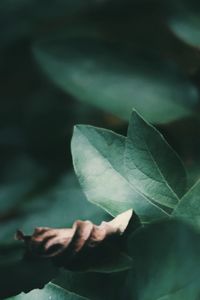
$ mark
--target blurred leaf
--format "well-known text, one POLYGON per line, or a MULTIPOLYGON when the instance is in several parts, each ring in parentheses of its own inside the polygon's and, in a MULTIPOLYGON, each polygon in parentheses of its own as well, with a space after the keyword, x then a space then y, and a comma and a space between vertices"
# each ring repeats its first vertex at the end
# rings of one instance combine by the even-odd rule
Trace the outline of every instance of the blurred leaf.
POLYGON ((132 183, 130 184, 127 180, 127 174, 124 172, 123 159, 125 147, 125 138, 108 130, 88 126, 80 125, 75 127, 72 143, 72 152, 74 167, 77 175, 84 191, 88 198, 88 200, 100 206, 113 215, 116 215, 130 208, 132 208, 140 218, 142 222, 149 222, 157 218, 167 217, 166 213, 152 202, 151 199, 147 198, 141 193, 137 189, 132 183))
POLYGON ((162 205, 164 207, 173 209, 178 202, 178 199, 186 192, 186 174, 182 163, 177 155, 165 140, 163 136, 152 126, 148 123, 139 115, 133 110, 128 130, 128 136, 126 140, 125 160, 125 173, 131 186, 132 184, 138 192, 146 196, 149 200, 162 205))
POLYGON ((200 227, 200 181, 197 181, 195 185, 185 194, 173 212, 172 216, 180 218, 190 223, 199 229, 200 227))
POLYGON ((169 62, 164 62, 147 55, 143 56, 140 50, 139 54, 130 49, 126 49, 119 44, 111 44, 99 40, 83 38, 55 39, 52 38, 37 42, 34 48, 34 52, 36 59, 50 79, 63 89, 79 99, 95 105, 120 117, 127 120, 133 107, 141 113, 146 118, 150 121, 156 123, 165 123, 190 115, 198 100, 198 96, 197 91, 177 68, 169 62))
POLYGON ((186 42, 193 45, 198 46, 200 45, 200 37, 199 33, 200 29, 200 8, 199 1, 193 0, 188 1, 188 0, 177 0, 175 1, 171 1, 170 6, 170 15, 168 18, 168 23, 170 27, 177 36, 178 36, 186 42))
POLYGON ((37 299, 44 300, 50 299, 57 300, 87 300, 87 298, 83 297, 73 293, 69 292, 63 288, 55 284, 51 283, 47 285, 46 285, 44 289, 40 290, 38 289, 34 290, 27 294, 21 294, 15 297, 9 298, 11 300, 39 300, 37 299))
POLYGON ((194 300, 199 299, 200 289, 199 285, 200 273, 199 253, 200 249, 200 236, 189 227, 182 223, 175 221, 168 221, 166 222, 156 223, 140 230, 130 239, 130 251, 131 255, 134 259, 134 264, 129 279, 129 288, 132 297, 129 299, 148 300, 166 300, 170 299, 177 300, 194 300))
POLYGON ((3 178, 2 182, 0 186, 0 218, 10 210, 16 207, 16 205, 20 204, 23 199, 27 197, 28 193, 33 190, 38 183, 46 174, 42 166, 40 166, 33 160, 29 157, 25 155, 20 157, 7 163, 6 167, 4 171, 3 178))
POLYGON ((99 223, 103 220, 108 220, 108 215, 106 215, 104 211, 93 205, 87 202, 81 190, 75 177, 69 173, 68 175, 64 176, 53 186, 48 187, 43 193, 34 195, 28 199, 23 205, 19 206, 19 216, 16 217, 1 223, 0 240, 5 241, 13 240, 13 237, 17 229, 21 229, 27 234, 32 234, 35 227, 68 227, 72 226, 73 222, 78 219, 89 219, 95 223, 99 223))

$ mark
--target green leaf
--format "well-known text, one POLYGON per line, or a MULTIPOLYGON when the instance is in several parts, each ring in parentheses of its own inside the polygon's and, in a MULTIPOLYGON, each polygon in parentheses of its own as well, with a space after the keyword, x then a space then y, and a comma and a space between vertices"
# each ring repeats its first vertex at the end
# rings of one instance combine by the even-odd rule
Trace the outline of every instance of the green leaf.
POLYGON ((132 299, 145 300, 166 300, 171 299, 176 300, 187 299, 194 300, 199 299, 200 287, 199 288, 200 272, 200 263, 199 259, 200 243, 200 235, 194 231, 191 227, 181 222, 173 221, 172 220, 153 224, 140 230, 130 239, 130 252, 132 257, 134 258, 133 269, 130 274, 129 279, 129 288, 132 299))
POLYGON ((72 148, 73 164, 81 185, 89 201, 90 201, 100 206, 114 216, 130 208, 132 208, 140 218, 142 222, 149 222, 153 220, 168 216, 163 210, 158 207, 146 197, 136 190, 136 188, 127 181, 123 165, 125 145, 125 137, 116 134, 111 131, 90 126, 79 125, 75 127, 72 142, 72 148))
POLYGON ((188 222, 193 225, 199 229, 200 227, 200 181, 197 181, 197 182, 183 197, 173 212, 172 216, 180 218, 188 222))
POLYGON ((200 8, 199 1, 193 0, 188 1, 188 0, 181 0, 176 1, 171 1, 171 12, 168 18, 168 24, 175 34, 186 42, 192 45, 199 46, 200 44, 200 37, 199 33, 200 27, 200 8))
POLYGON ((125 163, 125 173, 131 186, 132 184, 135 189, 156 203, 160 204, 164 207, 173 209, 178 202, 178 197, 181 197, 185 193, 186 187, 186 174, 182 163, 176 154, 168 144, 160 133, 152 126, 148 123, 139 115, 133 110, 128 130, 128 136, 126 140, 125 163))
POLYGON ((47 285, 46 285, 44 289, 40 290, 38 289, 34 290, 27 294, 22 294, 18 296, 11 298, 8 299, 13 300, 39 300, 37 299, 44 300, 50 299, 57 300, 87 300, 88 298, 83 297, 76 294, 72 293, 57 285, 52 283, 51 283, 47 285))
POLYGON ((104 41, 86 38, 52 38, 37 42, 34 48, 34 52, 36 59, 44 71, 52 81, 64 90, 70 93, 78 99, 92 104, 104 110, 112 113, 128 121, 132 108, 134 108, 150 121, 157 123, 165 123, 190 115, 198 100, 197 90, 171 62, 167 63, 158 59, 145 56, 131 49, 124 49, 124 45, 116 44, 111 44, 104 41))

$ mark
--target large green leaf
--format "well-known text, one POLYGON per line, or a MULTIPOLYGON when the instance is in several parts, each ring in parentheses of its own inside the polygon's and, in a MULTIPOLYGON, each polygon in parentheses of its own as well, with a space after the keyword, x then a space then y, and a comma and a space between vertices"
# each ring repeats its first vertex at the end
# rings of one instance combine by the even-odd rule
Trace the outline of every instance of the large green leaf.
POLYGON ((173 212, 172 216, 180 218, 190 223, 199 229, 200 227, 200 181, 197 181, 197 182, 184 196, 180 201, 179 203, 173 212))
POLYGON ((128 284, 131 296, 130 299, 145 300, 166 300, 170 299, 177 300, 185 299, 195 300, 199 299, 200 289, 199 283, 200 277, 200 263, 199 259, 200 243, 200 236, 190 227, 183 223, 172 220, 154 224, 138 231, 130 240, 130 252, 134 260, 133 269, 130 275, 128 284))
POLYGON ((55 284, 51 283, 49 283, 45 288, 41 290, 39 289, 34 290, 27 294, 21 294, 15 297, 9 298, 11 300, 39 300, 37 299, 44 300, 50 299, 57 300, 87 300, 88 298, 83 297, 76 294, 68 291, 61 287, 55 284))
POLYGON ((37 42, 34 49, 34 53, 37 60, 49 78, 64 90, 70 93, 78 99, 89 103, 119 116, 124 119, 128 119, 132 108, 136 109, 150 121, 157 123, 164 123, 172 121, 191 114, 192 110, 197 102, 197 91, 177 68, 169 62, 168 63, 136 53, 132 50, 128 49, 124 50, 124 46, 116 44, 110 44, 104 41, 86 38, 64 38, 59 39, 57 38, 48 39, 37 42))
POLYGON ((131 185, 133 185, 137 191, 156 202, 166 207, 174 208, 178 201, 178 197, 181 197, 185 193, 186 185, 186 176, 184 168, 179 158, 165 140, 163 136, 153 127, 134 111, 133 110, 128 130, 128 136, 126 140, 125 163, 125 173, 131 185))
POLYGON ((75 127, 72 142, 72 152, 74 167, 82 187, 89 200, 90 201, 100 206, 113 215, 116 215, 130 208, 133 208, 143 222, 148 222, 160 218, 168 216, 162 209, 155 205, 153 201, 137 191, 135 187, 127 181, 123 165, 125 145, 125 137, 116 134, 111 131, 90 126, 79 125, 75 127))
POLYGON ((193 45, 198 46, 200 45, 200 37, 199 33, 200 27, 200 8, 199 1, 197 0, 179 0, 177 1, 171 1, 171 10, 170 14, 168 18, 168 23, 170 27, 175 33, 175 34, 188 43, 193 45))

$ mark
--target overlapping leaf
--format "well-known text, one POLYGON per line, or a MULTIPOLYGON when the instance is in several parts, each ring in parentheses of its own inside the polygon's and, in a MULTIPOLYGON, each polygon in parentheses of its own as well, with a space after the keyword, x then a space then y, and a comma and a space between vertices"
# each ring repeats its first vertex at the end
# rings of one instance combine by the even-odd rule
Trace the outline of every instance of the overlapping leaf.
POLYGON ((100 206, 113 215, 117 215, 119 213, 131 208, 139 215, 142 221, 147 222, 153 219, 159 218, 167 216, 162 210, 154 205, 148 198, 137 192, 134 186, 130 185, 126 178, 123 163, 123 158, 125 143, 125 138, 110 131, 89 126, 76 126, 74 132, 72 143, 72 151, 74 167, 82 187, 89 200, 94 203, 100 206))
POLYGON ((113 215, 115 215, 129 208, 133 208, 143 223, 167 216, 164 211, 174 207, 178 202, 178 197, 184 193, 186 184, 185 171, 179 159, 160 134, 152 127, 143 120, 134 112, 132 116, 127 139, 110 131, 89 126, 76 126, 74 132, 72 143, 72 151, 74 167, 80 182, 89 200, 102 207, 113 215), (160 208, 161 204, 164 210, 160 208))
POLYGON ((184 196, 180 201, 179 203, 173 212, 172 216, 180 218, 190 223, 198 229, 200 228, 200 181, 197 181, 197 182, 184 196))

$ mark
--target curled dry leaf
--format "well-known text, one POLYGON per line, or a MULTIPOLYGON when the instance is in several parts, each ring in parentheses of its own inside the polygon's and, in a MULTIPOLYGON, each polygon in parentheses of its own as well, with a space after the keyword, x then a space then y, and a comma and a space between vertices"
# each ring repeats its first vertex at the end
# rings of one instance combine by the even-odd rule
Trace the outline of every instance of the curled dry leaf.
POLYGON ((18 230, 16 234, 16 238, 25 242, 27 249, 28 253, 35 256, 44 257, 55 257, 69 250, 69 255, 72 256, 80 252, 84 248, 91 248, 96 247, 104 242, 108 237, 117 236, 123 235, 133 214, 133 210, 129 210, 114 218, 112 221, 108 222, 103 221, 100 225, 96 225, 89 221, 82 221, 78 220, 73 224, 72 228, 67 228, 57 229, 46 227, 37 227, 34 232, 31 236, 24 235, 22 231, 18 230))

